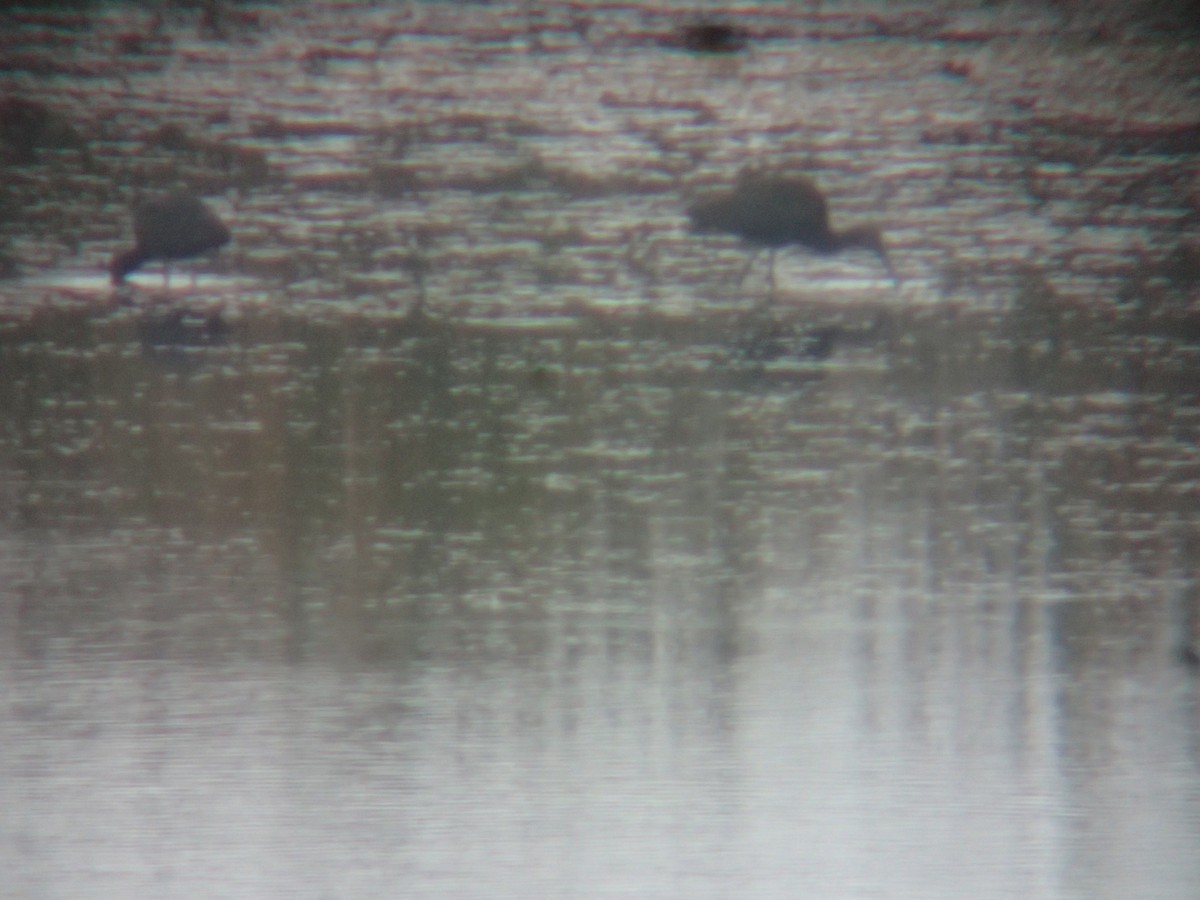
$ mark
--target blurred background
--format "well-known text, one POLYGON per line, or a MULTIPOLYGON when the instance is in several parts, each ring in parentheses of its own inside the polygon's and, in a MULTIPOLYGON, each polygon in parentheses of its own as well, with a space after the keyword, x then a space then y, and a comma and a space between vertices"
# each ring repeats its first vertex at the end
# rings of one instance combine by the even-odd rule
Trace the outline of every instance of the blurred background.
POLYGON ((0 10, 0 865, 11 897, 1121 897, 1190 898, 1200 893, 1200 124, 1200 22, 1195 3, 410 2, 62 3, 0 10), (871 259, 780 251, 772 299, 765 260, 732 238, 690 234, 685 210, 750 166, 807 175, 827 194, 835 226, 874 221, 884 229, 898 285, 871 259), (142 199, 180 188, 204 197, 234 234, 219 256, 109 284, 109 258, 132 243, 130 208, 142 199))

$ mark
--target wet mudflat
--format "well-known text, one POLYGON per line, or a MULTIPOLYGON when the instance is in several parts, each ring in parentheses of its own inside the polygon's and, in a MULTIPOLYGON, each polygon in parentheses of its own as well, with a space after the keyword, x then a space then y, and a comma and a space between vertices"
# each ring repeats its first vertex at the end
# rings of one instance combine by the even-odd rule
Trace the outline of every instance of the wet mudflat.
POLYGON ((760 5, 738 16, 746 50, 696 55, 677 46, 693 6, 426 3, 356 11, 319 3, 150 14, 117 4, 6 19, 0 369, 0 860, 14 896, 473 896, 1190 897, 1200 882, 1200 685, 1195 670, 1200 539, 1200 269, 1194 40, 1161 9, 1139 16, 1121 6, 1066 18, 1025 6, 883 12, 874 4, 760 5), (867 261, 780 252, 770 307, 763 260, 739 283, 748 252, 731 239, 688 234, 686 207, 754 161, 796 167, 823 187, 838 225, 880 221, 901 285, 867 261), (234 243, 164 289, 154 264, 114 292, 107 263, 130 240, 129 205, 143 194, 181 188, 203 195, 230 225, 234 243))

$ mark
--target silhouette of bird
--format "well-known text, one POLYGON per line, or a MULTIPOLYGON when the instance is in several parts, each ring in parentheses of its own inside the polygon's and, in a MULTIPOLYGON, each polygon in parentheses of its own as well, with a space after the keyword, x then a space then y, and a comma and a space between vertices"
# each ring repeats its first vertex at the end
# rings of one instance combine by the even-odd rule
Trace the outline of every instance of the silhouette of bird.
POLYGON ((716 54, 735 53, 745 48, 749 41, 745 32, 729 24, 705 20, 684 26, 679 32, 678 43, 684 49, 694 52, 716 54))
POLYGON ((135 209, 133 224, 135 244, 131 249, 115 254, 111 262, 110 271, 113 285, 119 285, 129 273, 148 261, 161 260, 166 264, 164 271, 164 284, 169 283, 169 265, 171 261, 190 258, 214 251, 229 242, 231 238, 229 230, 212 210, 196 197, 188 194, 172 194, 162 199, 145 203, 135 209))
POLYGON ((695 204, 687 212, 694 230, 699 233, 724 233, 733 235, 770 253, 769 285, 773 296, 775 285, 775 251, 790 244, 800 244, 819 254, 834 254, 853 249, 870 250, 879 256, 889 276, 898 281, 890 263, 879 227, 874 224, 864 224, 839 231, 830 228, 827 199, 811 180, 802 176, 789 177, 743 170, 733 190, 695 204))

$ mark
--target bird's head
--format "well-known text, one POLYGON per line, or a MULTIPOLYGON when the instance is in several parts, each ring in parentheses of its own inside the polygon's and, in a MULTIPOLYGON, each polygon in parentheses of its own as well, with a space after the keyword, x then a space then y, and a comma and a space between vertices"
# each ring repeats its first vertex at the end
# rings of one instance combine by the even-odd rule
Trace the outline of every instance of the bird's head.
POLYGON ((126 275, 137 266, 137 257, 133 251, 126 251, 115 254, 111 260, 109 270, 112 284, 116 286, 123 283, 126 275))
POLYGON ((876 224, 865 224, 849 228, 838 235, 838 242, 840 249, 862 249, 871 251, 878 255, 890 277, 899 285, 899 278, 891 264, 881 229, 876 224))

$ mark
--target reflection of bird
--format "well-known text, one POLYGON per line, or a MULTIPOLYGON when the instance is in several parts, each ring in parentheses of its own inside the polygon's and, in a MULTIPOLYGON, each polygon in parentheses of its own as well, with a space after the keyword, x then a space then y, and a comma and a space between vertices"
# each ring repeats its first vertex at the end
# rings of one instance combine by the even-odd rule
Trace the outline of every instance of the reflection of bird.
POLYGON ((732 191, 695 204, 688 211, 694 230, 701 233, 715 232, 732 234, 757 247, 766 249, 771 253, 769 283, 774 293, 774 254, 777 249, 796 242, 820 254, 833 254, 852 249, 870 250, 880 257, 889 275, 895 279, 879 227, 873 224, 865 224, 839 231, 830 228, 826 198, 811 180, 803 176, 789 177, 743 171, 732 191))
POLYGON ((219 309, 195 310, 173 308, 164 310, 151 309, 138 321, 137 328, 145 358, 167 368, 188 371, 203 363, 205 349, 222 346, 228 342, 230 330, 219 309))
POLYGON ((1185 643, 1177 649, 1177 658, 1179 662, 1192 671, 1200 671, 1200 655, 1194 647, 1185 643))
POLYGON ((230 329, 218 309, 205 312, 193 312, 186 309, 172 309, 161 313, 149 313, 138 322, 138 330, 143 346, 147 350, 170 348, 218 346, 226 343, 230 329))
POLYGON ((771 322, 748 333, 741 343, 743 354, 747 359, 759 362, 770 362, 793 355, 801 360, 825 361, 831 356, 839 339, 846 331, 838 326, 822 326, 798 333, 795 328, 779 322, 771 322))
POLYGON ((146 203, 134 210, 134 225, 135 247, 114 256, 110 268, 113 285, 120 284, 129 273, 147 261, 162 260, 167 264, 163 280, 169 280, 169 261, 195 257, 215 250, 228 243, 231 237, 230 232, 213 211, 197 198, 186 194, 173 194, 161 200, 146 203))

